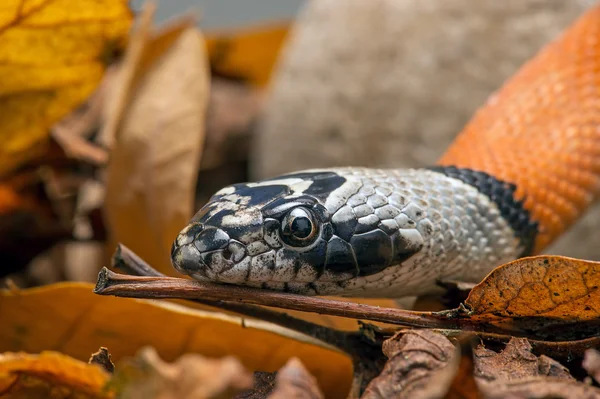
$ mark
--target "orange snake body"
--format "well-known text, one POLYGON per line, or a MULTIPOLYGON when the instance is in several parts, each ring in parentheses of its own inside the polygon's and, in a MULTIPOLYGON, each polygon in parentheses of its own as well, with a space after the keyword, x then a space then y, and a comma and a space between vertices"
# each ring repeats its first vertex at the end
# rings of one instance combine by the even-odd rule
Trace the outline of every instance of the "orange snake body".
POLYGON ((517 185, 516 197, 525 201, 525 207, 539 226, 533 253, 539 253, 571 226, 594 201, 600 189, 600 7, 594 7, 581 17, 557 39, 549 44, 527 63, 495 94, 490 97, 487 102, 475 115, 439 161, 439 165, 449 165, 483 171, 499 179, 517 185))

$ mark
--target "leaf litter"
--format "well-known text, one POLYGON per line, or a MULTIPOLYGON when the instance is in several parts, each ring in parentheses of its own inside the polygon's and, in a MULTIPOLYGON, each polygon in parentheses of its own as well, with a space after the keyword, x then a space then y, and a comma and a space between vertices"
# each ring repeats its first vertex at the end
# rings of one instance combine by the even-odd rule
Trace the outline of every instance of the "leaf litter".
MULTIPOLYGON (((241 318, 162 302, 93 296, 91 285, 65 283, 29 290, 13 288, 0 292, 0 397, 186 397, 346 397, 509 398, 534 397, 595 398, 599 396, 599 263, 555 256, 523 258, 499 267, 474 287, 461 281, 439 282, 449 290, 440 307, 453 309, 435 312, 420 312, 355 303, 244 291, 161 277, 128 279, 103 272, 105 286, 97 284, 97 294, 152 297, 181 297, 178 287, 202 292, 202 301, 247 315, 241 318), (363 325, 358 332, 318 326, 245 303, 320 313, 315 319, 322 322, 333 316, 371 320, 388 325, 363 325), (271 323, 255 321, 262 315, 271 323), (227 306, 233 299, 238 307, 227 306)), ((0 12, 0 60, 5 60, 0 75, 15 77, 4 85, 0 97, 6 118, 1 131, 8 144, 1 149, 0 175, 11 178, 0 183, 0 220, 9 220, 23 210, 40 225, 60 216, 48 211, 50 201, 29 200, 28 191, 39 183, 35 178, 23 186, 23 175, 10 176, 14 171, 39 161, 50 136, 63 149, 58 159, 98 168, 107 188, 105 214, 111 236, 109 250, 123 241, 163 273, 174 273, 168 263, 169 243, 191 216, 207 121, 207 111, 214 75, 244 77, 254 85, 265 86, 289 28, 289 24, 207 40, 188 15, 155 30, 152 21, 155 5, 147 2, 138 18, 136 29, 128 36, 133 17, 124 1, 81 2, 77 15, 62 2, 42 1, 11 3, 0 12), (58 49, 39 39, 27 53, 12 47, 40 35, 53 24, 56 43, 73 45, 58 49), (269 53, 259 61, 244 62, 259 50, 269 53), (76 107, 87 99, 89 108, 79 115, 76 107), (99 144, 88 138, 100 127, 99 144), (126 53, 115 65, 111 53, 126 53)), ((46 189, 66 185, 57 169, 42 174, 46 189)), ((238 126, 250 125, 264 93, 245 106, 251 111, 238 126)), ((67 229, 64 236, 51 236, 39 251, 72 234, 67 229)), ((214 156, 211 165, 224 162, 214 156)))

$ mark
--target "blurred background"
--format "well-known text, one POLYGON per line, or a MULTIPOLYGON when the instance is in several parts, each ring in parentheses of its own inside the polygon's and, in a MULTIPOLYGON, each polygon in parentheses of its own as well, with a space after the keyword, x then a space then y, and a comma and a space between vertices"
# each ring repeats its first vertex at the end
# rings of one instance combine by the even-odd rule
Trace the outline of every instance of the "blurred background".
MULTIPOLYGON (((0 164, 0 239, 1 285, 9 281, 23 288, 65 280, 94 281, 100 266, 108 265, 117 242, 124 243, 161 271, 175 276, 169 261, 170 243, 196 211, 221 187, 237 182, 259 179, 306 168, 335 166, 414 167, 432 165, 485 100, 528 59, 594 3, 590 0, 512 0, 507 2, 455 0, 351 0, 161 1, 149 17, 152 22, 144 28, 143 10, 149 3, 137 0, 130 3, 132 15, 107 8, 97 14, 111 20, 111 41, 100 45, 96 58, 104 61, 93 70, 73 69, 73 62, 92 49, 73 46, 58 50, 22 80, 24 87, 8 84, 3 101, 18 99, 19 109, 4 105, 0 120, 4 164, 0 164), (54 69, 91 80, 76 102, 72 93, 61 91, 57 72, 44 81, 40 72, 54 69), (38 80, 58 91, 55 99, 46 103, 42 88, 30 104, 21 95, 32 91, 25 83, 38 80), (184 32, 195 28, 202 44, 187 50, 184 32), (60 108, 53 103, 64 96, 72 101, 60 108), (186 16, 189 9, 195 10, 195 21, 186 16), (59 109, 52 117, 37 118, 59 109)), ((600 259, 598 223, 600 212, 597 206, 579 224, 548 251, 588 259, 600 259)), ((90 21, 81 25, 83 43, 92 43, 89 32, 90 21)), ((2 60, 16 69, 2 76, 17 76, 19 59, 2 60)))
MULTIPOLYGON (((163 21, 194 8, 201 12, 201 24, 204 29, 220 29, 235 28, 245 25, 254 25, 275 20, 288 20, 294 18, 306 0, 261 0, 247 1, 225 0, 174 0, 170 1, 161 1, 158 5, 156 16, 156 21, 163 21)), ((131 2, 132 8, 140 8, 143 3, 143 0, 135 0, 131 2)))

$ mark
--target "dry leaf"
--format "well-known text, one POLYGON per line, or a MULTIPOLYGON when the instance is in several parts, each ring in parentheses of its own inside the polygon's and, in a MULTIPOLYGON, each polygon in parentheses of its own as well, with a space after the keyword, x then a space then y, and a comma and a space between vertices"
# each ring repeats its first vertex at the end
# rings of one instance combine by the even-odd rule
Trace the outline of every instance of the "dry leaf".
POLYGON ((327 397, 340 397, 339 392, 348 392, 351 383, 352 371, 352 360, 338 351, 304 335, 265 322, 217 313, 196 310, 162 301, 151 301, 99 296, 92 293, 93 285, 82 283, 61 283, 54 285, 18 291, 0 291, 0 351, 23 351, 34 353, 49 349, 55 350, 84 361, 88 360, 90 354, 102 346, 109 348, 113 359, 117 364, 125 356, 132 356, 143 346, 152 345, 165 361, 172 361, 185 353, 196 353, 211 357, 236 356, 248 370, 272 372, 278 370, 292 357, 298 357, 316 378, 327 397))
POLYGON ((211 32, 207 34, 207 47, 210 59, 211 69, 214 74, 225 77, 241 79, 259 86, 264 86, 269 82, 272 71, 279 57, 280 49, 284 46, 291 23, 286 21, 252 28, 238 29, 230 31, 211 32))
POLYGON ((549 378, 536 377, 521 380, 506 382, 500 385, 496 383, 488 384, 484 382, 481 383, 482 390, 486 392, 485 399, 547 399, 551 398, 570 399, 596 399, 600 398, 600 389, 580 382, 560 380, 549 378))
POLYGON ((2 146, 0 150, 0 175, 4 175, 23 162, 30 160, 42 151, 41 145, 48 137, 50 127, 91 95, 101 79, 110 54, 123 47, 133 17, 126 0, 83 0, 76 2, 62 0, 12 1, 3 4, 0 13, 0 76, 4 77, 0 82, 0 111, 2 146))
POLYGON ((149 347, 141 349, 136 358, 122 367, 115 378, 121 387, 118 391, 119 397, 126 399, 186 399, 209 398, 230 398, 237 393, 252 388, 253 382, 253 377, 236 358, 230 356, 219 359, 211 359, 195 354, 185 354, 171 364, 163 362, 154 348, 149 347))
MULTIPOLYGON (((316 379, 308 372, 300 360, 296 358, 292 358, 288 362, 277 374, 275 387, 272 393, 267 397, 270 399, 286 399, 290 398, 305 399, 320 399, 324 397, 318 386, 316 379)), ((338 393, 342 395, 343 391, 338 393)))
POLYGON ((106 347, 101 347, 98 351, 91 356, 88 363, 92 364, 96 364, 102 367, 106 371, 113 374, 115 366, 112 361, 111 356, 106 347))
POLYGON ((205 111, 208 99, 209 77, 202 36, 190 21, 163 30, 148 42, 140 59, 134 89, 130 96, 131 100, 123 114, 122 123, 107 121, 108 125, 117 127, 116 140, 108 167, 106 206, 107 220, 113 234, 108 249, 112 253, 117 242, 124 243, 159 270, 167 274, 174 274, 169 255, 172 242, 181 229, 187 224, 193 213, 195 187, 202 147, 205 111))
POLYGON ((468 316, 475 321, 493 324, 507 330, 522 330, 542 336, 549 336, 554 340, 582 339, 590 334, 596 335, 600 308, 600 263, 559 256, 544 255, 519 259, 501 266, 492 271, 481 283, 474 287, 465 302, 468 316), (577 324, 577 328, 556 330, 556 325, 577 324))
MULTIPOLYGON (((435 372, 443 369, 448 366, 450 360, 455 352, 455 347, 446 337, 431 330, 403 330, 384 342, 383 347, 383 352, 389 359, 380 375, 371 381, 362 397, 363 399, 374 398, 407 398, 428 397, 421 394, 430 386, 434 385, 440 388, 437 397, 441 397, 447 389, 441 382, 434 379, 435 372)), ((454 371, 447 382, 449 384, 454 373, 454 371)))
POLYGON ((565 379, 574 380, 565 367, 556 361, 544 355, 537 357, 531 352, 532 347, 526 338, 512 338, 508 343, 502 352, 498 353, 483 347, 478 347, 475 351, 475 355, 477 359, 476 375, 488 381, 501 380, 508 381, 540 376, 550 376, 565 379))
POLYGON ((450 340, 440 333, 433 330, 402 330, 383 344, 384 352, 389 359, 380 376, 372 380, 365 392, 363 398, 443 398, 474 398, 478 397, 493 398, 543 398, 550 397, 573 398, 600 398, 600 390, 575 380, 561 364, 545 356, 536 357, 531 352, 531 346, 526 339, 513 338, 500 354, 480 346, 472 350, 465 340, 461 340, 462 357, 458 354, 450 340))
POLYGON ((0 396, 4 398, 51 397, 50 392, 61 392, 65 397, 90 398, 104 398, 113 397, 110 393, 104 390, 105 385, 109 379, 110 375, 97 365, 91 365, 57 352, 46 351, 39 354, 17 353, 8 353, 0 354, 0 396))

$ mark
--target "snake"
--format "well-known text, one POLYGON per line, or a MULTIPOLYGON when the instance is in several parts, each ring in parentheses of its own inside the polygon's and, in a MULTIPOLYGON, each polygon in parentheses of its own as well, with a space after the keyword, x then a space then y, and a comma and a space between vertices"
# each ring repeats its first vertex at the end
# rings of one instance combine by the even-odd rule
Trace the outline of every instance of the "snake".
POLYGON ((174 240, 171 251, 171 262, 177 271, 204 282, 245 286, 305 295, 331 295, 349 297, 397 298, 438 293, 442 281, 479 282, 497 266, 516 259, 539 254, 573 225, 594 202, 600 189, 600 5, 585 12, 558 36, 542 48, 480 106, 437 163, 427 167, 386 169, 363 167, 341 167, 303 170, 257 181, 229 185, 215 193, 174 240))

